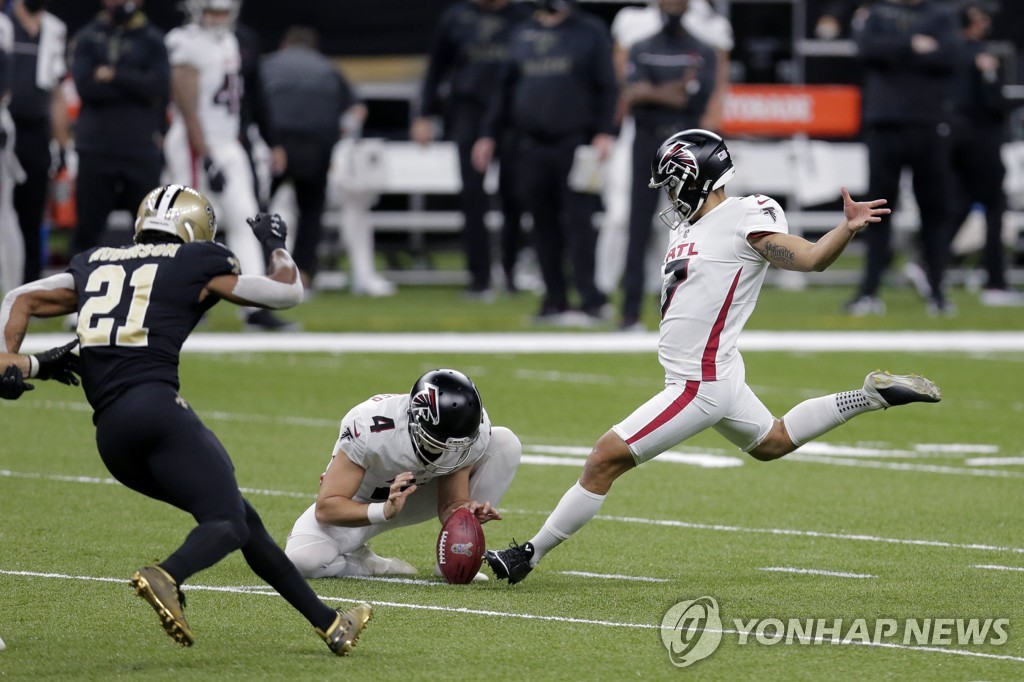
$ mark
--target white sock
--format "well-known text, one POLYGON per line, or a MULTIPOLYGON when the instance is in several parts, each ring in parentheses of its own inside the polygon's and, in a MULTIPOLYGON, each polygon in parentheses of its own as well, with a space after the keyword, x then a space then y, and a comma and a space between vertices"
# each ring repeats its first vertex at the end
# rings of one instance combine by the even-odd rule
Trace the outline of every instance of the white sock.
POLYGON ((571 536, 598 514, 606 495, 597 495, 588 491, 578 482, 565 493, 540 530, 530 541, 534 547, 534 555, 531 561, 531 566, 535 566, 546 553, 571 536))
POLYGON ((861 389, 828 395, 804 401, 791 409, 783 418, 783 423, 793 443, 798 446, 810 441, 843 424, 851 418, 862 413, 882 409, 871 403, 861 389))

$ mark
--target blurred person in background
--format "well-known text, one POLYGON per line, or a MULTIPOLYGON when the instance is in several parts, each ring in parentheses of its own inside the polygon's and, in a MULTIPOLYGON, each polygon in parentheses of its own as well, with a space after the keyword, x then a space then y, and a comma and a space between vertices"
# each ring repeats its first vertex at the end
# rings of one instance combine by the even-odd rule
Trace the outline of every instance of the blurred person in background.
MULTIPOLYGON (((633 180, 632 152, 635 122, 624 101, 620 98, 618 114, 621 119, 621 125, 614 149, 608 161, 602 193, 604 212, 597 241, 596 282, 601 291, 609 293, 617 289, 624 271, 630 228, 630 210, 633 180)), ((724 111, 724 97, 729 83, 729 54, 733 47, 732 27, 728 19, 716 13, 707 0, 689 0, 681 20, 683 28, 687 33, 713 48, 716 56, 716 83, 700 124, 702 128, 715 131, 720 130, 724 111)), ((665 16, 657 0, 652 0, 645 6, 626 6, 616 14, 611 26, 614 64, 620 88, 625 89, 629 52, 633 45, 658 33, 665 28, 665 16)))
POLYGON ((327 180, 333 149, 341 135, 343 119, 358 129, 366 118, 367 108, 356 96, 348 82, 331 61, 319 52, 319 36, 312 28, 296 26, 287 30, 279 50, 265 58, 261 67, 261 79, 266 96, 271 124, 287 157, 287 168, 274 178, 274 191, 284 182, 292 183, 299 215, 297 234, 293 251, 295 260, 307 285, 313 281, 318 269, 317 249, 321 239, 327 180))
POLYGON ((14 28, 10 18, 0 11, 0 294, 9 291, 23 282, 24 254, 24 242, 13 202, 13 191, 16 180, 20 173, 14 154, 15 132, 14 125, 8 110, 13 71, 14 28))
POLYGON ((111 212, 117 209, 134 210, 145 195, 159 183, 163 167, 162 146, 170 84, 170 68, 163 33, 149 22, 142 10, 143 0, 102 0, 103 10, 74 36, 72 48, 71 73, 82 104, 76 128, 76 149, 80 158, 76 186, 78 221, 72 240, 72 254, 79 253, 99 244, 111 212))
MULTIPOLYGON (((950 315, 955 312, 944 291, 944 274, 948 259, 952 219, 949 195, 951 184, 950 132, 952 75, 958 48, 958 36, 954 16, 947 7, 932 0, 880 0, 872 5, 863 23, 853 33, 866 71, 863 98, 864 137, 868 150, 870 196, 886 196, 895 212, 899 197, 900 174, 905 167, 912 171, 914 193, 920 212, 919 237, 928 286, 927 311, 932 315, 950 315)), ((891 220, 886 220, 866 234, 867 256, 861 282, 855 296, 845 306, 846 313, 856 316, 885 313, 885 307, 879 295, 882 279, 893 258, 891 220)))
POLYGON ((34 281, 40 277, 42 270, 43 239, 42 226, 51 176, 66 167, 68 150, 71 141, 67 109, 60 85, 65 73, 66 25, 46 10, 47 0, 14 0, 12 17, 14 28, 13 75, 9 108, 16 129, 15 152, 17 160, 24 172, 24 179, 14 190, 14 204, 24 241, 24 258, 23 281, 34 281))
MULTIPOLYGON (((443 116, 445 137, 458 145, 462 186, 460 197, 464 219, 463 242, 470 278, 466 296, 491 301, 491 242, 485 219, 489 202, 484 187, 485 169, 475 169, 471 156, 473 144, 480 136, 482 119, 499 79, 501 66, 508 60, 508 43, 513 27, 530 17, 532 8, 529 4, 502 0, 461 0, 444 13, 435 32, 429 57, 429 64, 422 88, 419 116, 413 121, 409 137, 421 144, 429 144, 435 137, 436 117, 443 116), (442 87, 447 82, 449 89, 447 98, 442 98, 442 87)), ((501 160, 499 184, 503 217, 501 258, 507 292, 516 292, 514 273, 521 240, 521 203, 516 193, 514 131, 506 130, 496 144, 496 156, 501 160)))
POLYGON ((578 9, 572 0, 539 0, 534 16, 514 28, 509 42, 510 57, 485 115, 481 136, 472 149, 473 164, 482 173, 495 155, 497 141, 509 127, 519 135, 519 189, 524 208, 532 214, 534 242, 546 292, 536 319, 539 323, 588 325, 605 320, 607 298, 595 285, 594 272, 596 232, 592 223, 598 197, 571 190, 568 181, 578 146, 591 145, 599 161, 607 158, 613 144, 614 115, 617 92, 608 31, 600 21, 578 9), (570 309, 566 272, 570 263, 582 317, 570 309))
POLYGON ((263 46, 258 32, 251 27, 235 21, 234 33, 239 45, 243 86, 240 104, 240 141, 249 159, 254 178, 257 200, 262 210, 269 205, 272 189, 273 177, 284 172, 287 166, 287 156, 271 123, 268 102, 264 91, 260 69, 263 57, 263 46))
MULTIPOLYGON (((216 206, 230 246, 246 274, 261 275, 265 268, 265 260, 259 244, 245 225, 246 218, 258 212, 252 168, 240 140, 241 128, 240 112, 243 87, 240 50, 233 29, 240 7, 240 0, 187 0, 189 23, 171 31, 166 38, 172 73, 173 120, 166 139, 165 154, 168 175, 173 181, 202 190, 216 206)), ((296 329, 298 325, 283 320, 266 309, 246 308, 243 314, 247 330, 283 331, 296 329)))
POLYGON ((688 0, 659 0, 658 6, 664 19, 663 28, 652 36, 635 44, 629 51, 622 100, 628 107, 636 125, 631 156, 633 162, 630 205, 629 237, 623 279, 624 297, 620 327, 624 330, 643 330, 640 315, 645 283, 646 257, 659 196, 648 188, 650 177, 649 150, 677 131, 698 128, 715 89, 718 71, 715 50, 688 33, 683 26, 682 17, 687 8, 688 0))
POLYGON ((1006 277, 1006 259, 1002 239, 1003 217, 1008 205, 1003 188, 1005 169, 1001 154, 1002 146, 1007 140, 1007 118, 1012 106, 1004 96, 999 59, 987 49, 984 41, 991 28, 993 14, 999 10, 999 4, 987 0, 967 0, 960 12, 963 41, 956 67, 953 93, 955 113, 953 129, 954 209, 952 213, 954 226, 961 225, 975 203, 984 207, 986 229, 982 259, 987 279, 979 300, 984 306, 1024 306, 1024 294, 1009 289, 1006 277))

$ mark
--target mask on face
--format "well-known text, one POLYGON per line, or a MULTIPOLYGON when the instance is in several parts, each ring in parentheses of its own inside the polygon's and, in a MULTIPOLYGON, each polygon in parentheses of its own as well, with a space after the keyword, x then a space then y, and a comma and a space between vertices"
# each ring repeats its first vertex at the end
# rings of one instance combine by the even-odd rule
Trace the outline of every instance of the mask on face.
POLYGON ((23 0, 23 5, 28 12, 32 13, 36 13, 44 9, 47 4, 47 0, 23 0))
POLYGON ((129 1, 122 5, 114 7, 110 12, 111 18, 114 24, 119 25, 126 23, 133 16, 137 9, 135 2, 129 1))

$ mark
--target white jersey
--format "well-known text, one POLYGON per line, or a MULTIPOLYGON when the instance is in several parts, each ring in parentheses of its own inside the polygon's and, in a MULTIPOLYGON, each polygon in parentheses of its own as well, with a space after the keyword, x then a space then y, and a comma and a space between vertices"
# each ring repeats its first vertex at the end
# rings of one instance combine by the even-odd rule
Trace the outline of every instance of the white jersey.
POLYGON ((659 359, 666 371, 666 380, 712 381, 729 377, 741 361, 737 350, 738 337, 754 309, 769 263, 748 243, 748 237, 760 233, 788 233, 788 225, 782 209, 775 200, 762 194, 739 198, 730 197, 702 217, 694 224, 684 223, 672 231, 671 241, 664 261, 659 350, 659 359))
MULTIPOLYGON (((340 434, 331 459, 332 464, 339 450, 343 450, 351 461, 366 470, 362 483, 353 499, 360 502, 383 501, 387 499, 391 483, 398 474, 409 471, 414 474, 416 484, 421 487, 438 476, 432 472, 424 469, 414 450, 408 426, 408 415, 410 398, 408 394, 384 394, 375 396, 354 407, 341 421, 340 434)), ((484 410, 479 436, 462 468, 473 466, 483 457, 490 443, 491 425, 488 415, 484 410)))
MULTIPOLYGON (((732 29, 729 20, 715 11, 706 0, 690 0, 687 10, 683 16, 682 23, 688 33, 716 50, 731 51, 734 43, 732 29)), ((617 13, 611 26, 611 34, 616 44, 623 48, 628 49, 638 42, 652 36, 661 29, 664 19, 656 3, 645 7, 625 7, 617 13)))
MULTIPOLYGON (((243 91, 240 49, 235 35, 229 32, 217 33, 203 28, 197 24, 189 24, 170 31, 165 38, 171 66, 191 66, 198 70, 198 117, 208 144, 215 144, 220 141, 238 139, 240 131, 240 104, 243 91)), ((181 126, 180 116, 174 122, 181 126)))

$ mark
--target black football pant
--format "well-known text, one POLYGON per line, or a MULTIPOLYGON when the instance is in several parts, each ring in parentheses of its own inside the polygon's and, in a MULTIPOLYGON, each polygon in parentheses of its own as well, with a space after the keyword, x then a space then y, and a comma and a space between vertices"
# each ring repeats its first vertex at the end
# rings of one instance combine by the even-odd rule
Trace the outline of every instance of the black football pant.
POLYGON ((162 157, 146 158, 119 158, 82 151, 79 156, 79 168, 76 183, 76 196, 78 220, 73 236, 70 256, 98 245, 106 228, 110 213, 115 210, 129 210, 134 216, 142 200, 148 192, 159 186, 163 162, 162 157))
MULTIPOLYGON (((460 194, 460 203, 464 218, 463 245, 470 277, 470 290, 482 291, 490 287, 492 257, 490 235, 486 227, 485 216, 491 201, 484 188, 484 175, 472 166, 471 149, 478 138, 484 111, 480 106, 467 102, 460 102, 453 105, 449 120, 449 135, 458 147, 462 187, 460 194)), ((506 281, 511 283, 522 242, 521 218, 522 209, 516 188, 516 142, 513 134, 507 134, 498 141, 497 156, 500 162, 499 190, 503 215, 503 225, 501 233, 501 259, 506 281)))
POLYGON ((965 122, 954 129, 952 158, 955 184, 953 218, 954 229, 962 225, 974 203, 984 206, 986 225, 986 237, 983 253, 983 263, 987 276, 986 288, 1003 289, 1007 287, 1005 254, 1002 242, 1002 222, 1008 204, 1003 189, 1005 170, 1001 155, 1001 149, 1004 139, 1002 128, 995 126, 988 127, 965 122))
POLYGON ((50 121, 27 121, 15 119, 16 133, 15 154, 25 173, 25 181, 15 186, 13 193, 14 208, 19 220, 25 247, 24 282, 39 280, 42 270, 42 225, 49 187, 50 177, 51 156, 49 147, 50 135, 50 121))
POLYGON ((275 589, 316 627, 325 630, 335 619, 334 611, 321 602, 265 528, 256 510, 242 496, 235 479, 233 464, 221 443, 169 384, 147 383, 132 388, 95 416, 97 445, 103 462, 114 477, 126 486, 149 497, 168 503, 191 514, 199 524, 187 535, 184 543, 160 565, 180 585, 192 575, 215 564, 238 548, 254 572, 275 589))
POLYGON ((533 217, 535 247, 546 291, 540 314, 561 312, 569 308, 566 268, 571 263, 573 280, 580 297, 580 308, 589 314, 598 315, 606 300, 605 295, 596 287, 594 279, 596 243, 596 231, 592 222, 598 200, 597 196, 571 191, 568 186, 568 178, 573 162, 576 147, 589 141, 582 134, 543 140, 524 135, 520 140, 520 163, 518 169, 523 206, 533 217))
POLYGON ((292 256, 297 266, 311 281, 318 271, 319 261, 317 252, 323 233, 323 215, 326 199, 326 190, 333 144, 313 137, 282 135, 282 144, 288 157, 288 166, 284 175, 274 179, 271 196, 284 181, 291 181, 294 188, 298 213, 298 221, 294 248, 292 256))
MULTIPOLYGON (((894 125, 869 128, 865 133, 869 157, 869 186, 868 199, 888 199, 887 207, 895 213, 898 207, 900 174, 904 167, 909 167, 913 175, 913 189, 920 213, 920 240, 922 257, 933 296, 941 298, 944 274, 948 259, 951 228, 950 207, 950 140, 948 136, 940 136, 935 125, 894 125)), ((863 232, 867 247, 867 260, 859 292, 859 296, 877 296, 883 275, 893 260, 891 243, 892 221, 890 216, 875 224, 870 224, 863 232)))

